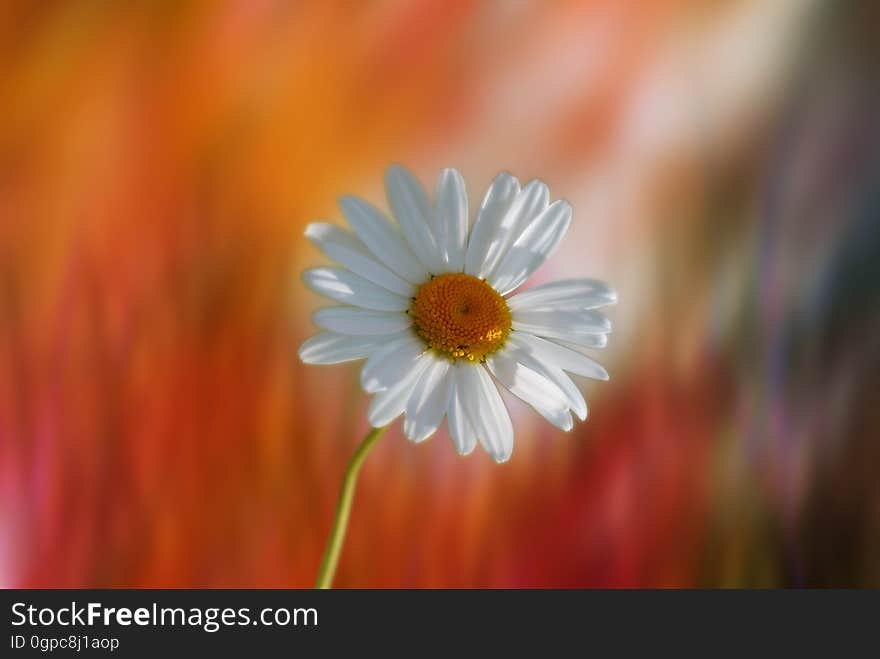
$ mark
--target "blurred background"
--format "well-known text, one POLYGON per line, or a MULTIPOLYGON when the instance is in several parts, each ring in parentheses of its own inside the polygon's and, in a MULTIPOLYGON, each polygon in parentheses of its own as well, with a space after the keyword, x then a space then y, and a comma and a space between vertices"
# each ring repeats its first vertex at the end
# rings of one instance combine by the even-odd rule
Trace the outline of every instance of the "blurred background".
POLYGON ((457 166, 468 181, 472 210, 499 169, 544 180, 576 209, 568 240, 531 283, 559 277, 600 276, 619 290, 609 347, 596 356, 613 374, 610 383, 582 381, 591 417, 566 435, 527 409, 511 403, 517 431, 514 458, 500 467, 480 451, 459 459, 444 431, 422 445, 410 444, 395 426, 366 462, 336 583, 341 587, 667 587, 880 586, 880 96, 878 84, 880 5, 869 0, 588 0, 584 2, 104 2, 4 2, 0 8, 0 585, 7 587, 310 587, 314 581, 346 461, 367 429, 357 364, 314 368, 298 363, 296 348, 315 331, 308 317, 322 302, 300 283, 300 270, 326 261, 301 235, 309 220, 342 220, 335 198, 353 192, 385 208, 382 175, 389 162, 404 162, 432 189, 441 167, 457 166))

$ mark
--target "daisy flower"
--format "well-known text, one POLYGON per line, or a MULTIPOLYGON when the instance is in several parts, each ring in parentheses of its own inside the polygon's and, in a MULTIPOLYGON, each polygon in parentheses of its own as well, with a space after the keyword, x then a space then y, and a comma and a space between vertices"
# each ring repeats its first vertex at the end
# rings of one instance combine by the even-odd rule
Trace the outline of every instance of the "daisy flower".
POLYGON ((568 432, 573 426, 572 414, 583 420, 588 415, 585 399, 568 374, 606 380, 609 374, 584 351, 604 347, 612 324, 597 309, 616 302, 616 293, 605 283, 592 279, 570 279, 539 285, 523 292, 515 292, 560 244, 571 222, 572 209, 565 200, 550 202, 548 187, 538 179, 523 185, 506 171, 493 180, 471 224, 465 183, 456 169, 444 169, 439 176, 433 205, 419 182, 402 166, 394 165, 386 171, 385 186, 393 218, 358 197, 343 196, 339 203, 352 231, 324 222, 308 224, 305 236, 338 265, 308 269, 302 277, 310 289, 340 304, 316 310, 312 319, 323 331, 302 344, 298 356, 309 364, 331 364, 366 358, 360 378, 364 390, 373 395, 368 412, 369 424, 380 429, 404 414, 403 431, 408 438, 419 443, 434 434, 445 419, 457 452, 467 456, 479 442, 497 463, 509 460, 513 448, 514 428, 498 388, 503 386, 555 426, 568 432))

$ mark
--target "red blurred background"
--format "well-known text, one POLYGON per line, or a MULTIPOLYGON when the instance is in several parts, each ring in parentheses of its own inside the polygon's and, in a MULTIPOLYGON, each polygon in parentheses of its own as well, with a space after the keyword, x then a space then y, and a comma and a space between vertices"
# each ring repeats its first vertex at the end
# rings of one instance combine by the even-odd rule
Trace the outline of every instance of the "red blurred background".
POLYGON ((801 0, 680 0, 559 2, 93 2, 76 2, 5 2, 0 10, 0 586, 308 587, 315 577, 346 461, 365 431, 367 397, 358 388, 357 366, 309 367, 298 363, 296 347, 313 332, 308 316, 321 302, 300 284, 299 271, 324 260, 301 235, 309 220, 342 218, 335 197, 354 192, 383 207, 382 174, 389 162, 403 162, 430 187, 442 166, 458 167, 468 183, 472 209, 498 170, 543 179, 576 209, 568 241, 536 277, 591 276, 609 280, 620 292, 609 349, 596 356, 613 374, 610 383, 583 382, 591 417, 565 435, 515 403, 516 445, 512 461, 499 467, 481 452, 460 459, 444 432, 423 445, 406 443, 395 426, 365 465, 336 584, 341 587, 717 586, 880 585, 880 447, 880 342, 878 97, 870 73, 879 53, 869 27, 880 22, 872 3, 801 0))

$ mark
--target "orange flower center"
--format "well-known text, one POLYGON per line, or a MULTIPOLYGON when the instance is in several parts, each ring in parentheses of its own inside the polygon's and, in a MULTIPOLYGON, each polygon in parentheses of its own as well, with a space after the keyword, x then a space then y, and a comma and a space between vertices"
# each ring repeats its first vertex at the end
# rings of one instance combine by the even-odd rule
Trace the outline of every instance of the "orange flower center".
POLYGON ((511 315, 504 298, 483 280, 463 273, 449 273, 433 277, 418 289, 409 312, 413 317, 416 331, 429 347, 455 358, 462 358, 472 361, 480 361, 503 345, 511 329, 511 315))

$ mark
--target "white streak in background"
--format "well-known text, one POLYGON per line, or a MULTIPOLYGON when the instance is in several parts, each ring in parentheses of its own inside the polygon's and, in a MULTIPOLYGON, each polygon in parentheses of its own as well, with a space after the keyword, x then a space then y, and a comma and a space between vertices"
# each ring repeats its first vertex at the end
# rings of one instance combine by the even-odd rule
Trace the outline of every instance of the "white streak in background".
POLYGON ((802 41, 813 13, 821 4, 820 0, 775 0, 771 2, 754 0, 738 10, 720 14, 714 29, 697 33, 692 40, 693 60, 699 71, 700 82, 708 96, 708 110, 711 116, 713 135, 721 132, 722 127, 732 127, 735 133, 721 135, 722 140, 738 138, 742 122, 753 121, 756 117, 773 109, 770 104, 788 91, 784 86, 792 72, 796 57, 810 46, 802 41))
MULTIPOLYGON (((772 3, 755 1, 716 11, 708 20, 680 25, 679 29, 666 32, 659 48, 634 85, 608 150, 596 154, 579 169, 573 167, 571 188, 555 192, 569 198, 574 208, 574 219, 568 237, 557 254, 552 273, 538 271, 537 283, 547 277, 594 276, 614 283, 622 303, 612 312, 618 331, 604 358, 613 373, 617 350, 635 340, 644 314, 654 313, 657 291, 650 287, 657 258, 654 236, 682 218, 669 217, 670 209, 654 200, 655 182, 672 164, 705 166, 709 162, 723 162, 728 152, 741 147, 743 138, 756 133, 755 127, 772 111, 793 71, 793 59, 816 0, 782 0, 772 3), (644 237, 633 243, 632 236, 644 237)), ((711 177, 713 172, 695 172, 691 169, 681 175, 711 177)), ((699 199, 687 199, 688 204, 699 204, 699 199)))
POLYGON ((710 149, 719 155, 721 150, 736 147, 743 134, 772 108, 774 102, 786 91, 785 84, 792 71, 792 59, 815 0, 780 0, 770 3, 755 1, 715 12, 712 25, 695 24, 667 33, 665 43, 635 85, 620 124, 614 147, 618 167, 633 178, 645 176, 644 170, 656 171, 657 159, 672 157, 684 149, 710 149))

